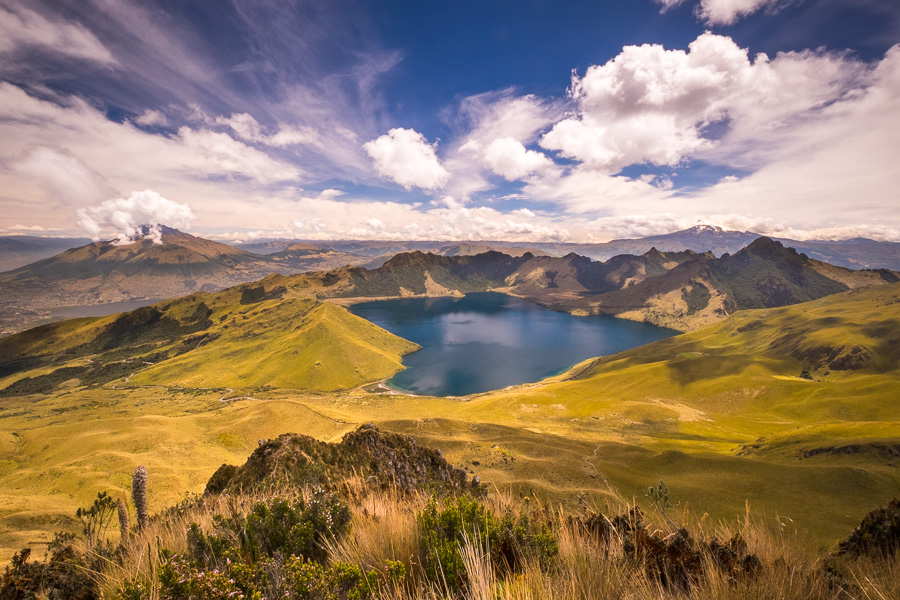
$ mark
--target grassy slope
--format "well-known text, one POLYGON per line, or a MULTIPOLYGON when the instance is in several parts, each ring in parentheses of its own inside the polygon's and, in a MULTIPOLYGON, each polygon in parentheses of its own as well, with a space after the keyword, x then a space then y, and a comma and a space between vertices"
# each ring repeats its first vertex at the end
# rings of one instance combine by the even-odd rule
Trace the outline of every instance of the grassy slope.
MULTIPOLYGON (((80 377, 83 383, 97 380, 96 374, 71 372, 71 366, 84 366, 87 359, 95 367, 130 361, 123 376, 136 371, 131 384, 221 388, 249 391, 267 386, 315 391, 331 391, 348 388, 389 376, 402 368, 400 356, 418 348, 415 344, 405 341, 332 304, 323 304, 307 297, 285 295, 282 287, 251 284, 212 294, 197 294, 130 313, 97 319, 77 319, 30 330, 0 341, 0 363, 28 357, 44 370, 26 375, 44 375, 45 381, 54 368, 67 369, 65 378, 80 377), (260 290, 253 299, 269 293, 275 297, 246 303, 253 290, 260 290)), ((0 382, 0 389, 27 374, 19 372, 0 382)), ((56 386, 63 381, 35 384, 56 386)))
MULTIPOLYGON (((502 487, 527 495, 534 493, 574 504, 582 493, 587 502, 602 502, 610 497, 641 498, 646 487, 662 477, 672 492, 672 498, 714 518, 731 518, 743 512, 744 502, 766 517, 781 516, 786 528, 804 532, 818 545, 832 544, 874 506, 887 501, 900 487, 895 458, 878 453, 879 445, 900 445, 900 360, 900 285, 846 293, 790 308, 741 312, 717 325, 603 359, 589 361, 552 380, 458 400, 369 394, 358 390, 314 395, 285 389, 253 394, 264 401, 219 402, 220 393, 157 387, 74 389, 41 396, 0 399, 0 542, 6 557, 21 543, 42 538, 61 525, 54 523, 104 489, 124 494, 136 464, 148 466, 153 507, 176 501, 183 491, 197 492, 221 462, 242 463, 257 441, 291 430, 332 441, 361 422, 377 421, 382 428, 411 434, 443 450, 447 459, 502 487), (856 370, 835 371, 822 359, 822 348, 843 348, 836 359, 860 347, 874 358, 856 370), (856 454, 804 453, 842 445, 858 445, 856 454), (811 368, 816 381, 797 378, 803 368, 811 368)), ((261 311, 278 303, 243 306, 224 297, 207 303, 215 315, 224 310, 237 321, 217 341, 223 349, 238 349, 244 310, 261 311)), ((243 367, 238 360, 228 369, 201 368, 195 376, 220 388, 243 367)), ((321 309, 324 331, 347 323, 342 316, 329 323, 330 309, 321 309)), ((157 366, 135 376, 130 383, 161 375, 157 366)), ((175 357, 170 375, 191 371, 175 357)), ((280 361, 277 338, 264 348, 280 361)), ((200 351, 195 366, 202 367, 207 357, 200 351)), ((274 312, 262 315, 280 325, 274 312)))
POLYGON ((189 352, 157 364, 135 375, 130 382, 139 385, 177 385, 191 387, 226 387, 249 390, 265 386, 318 391, 330 391, 349 388, 390 375, 401 369, 400 356, 416 349, 415 345, 398 338, 334 305, 317 303, 313 307, 307 300, 265 301, 247 313, 236 315, 209 330, 220 337, 189 352))

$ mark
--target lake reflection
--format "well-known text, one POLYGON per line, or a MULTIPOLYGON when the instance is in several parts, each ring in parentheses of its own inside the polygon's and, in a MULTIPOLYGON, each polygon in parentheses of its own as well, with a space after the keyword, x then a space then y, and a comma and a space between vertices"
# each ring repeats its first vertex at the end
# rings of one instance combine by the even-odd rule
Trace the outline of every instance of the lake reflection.
POLYGON ((418 343, 423 349, 402 358, 406 368, 391 379, 388 384, 400 389, 423 395, 465 395, 538 380, 557 374, 588 358, 614 353, 675 335, 679 332, 647 324, 600 316, 580 317, 547 310, 527 301, 502 294, 488 292, 469 294, 463 298, 413 298, 360 303, 349 308, 352 312, 403 338, 418 343))

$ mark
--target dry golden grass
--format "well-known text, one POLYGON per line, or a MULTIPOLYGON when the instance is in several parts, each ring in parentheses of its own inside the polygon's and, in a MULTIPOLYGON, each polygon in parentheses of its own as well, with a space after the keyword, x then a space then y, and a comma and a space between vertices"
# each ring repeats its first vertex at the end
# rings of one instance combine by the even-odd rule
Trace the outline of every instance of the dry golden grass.
MULTIPOLYGON (((710 523, 706 517, 697 519, 689 515, 670 515, 675 525, 658 513, 647 515, 648 531, 666 537, 684 525, 698 544, 727 539, 738 533, 747 541, 748 552, 758 556, 763 566, 757 575, 736 579, 723 572, 708 555, 704 559, 701 573, 686 586, 664 585, 623 548, 621 534, 615 533, 605 541, 572 524, 563 511, 531 506, 494 492, 483 501, 496 514, 507 509, 549 519, 560 551, 548 570, 530 561, 521 572, 506 576, 492 566, 489 549, 467 540, 460 549, 468 574, 468 584, 463 596, 472 600, 573 600, 585 598, 620 598, 632 600, 759 600, 768 599, 801 600, 886 600, 900 597, 900 553, 886 558, 834 559, 826 555, 811 555, 806 544, 754 519, 749 510, 745 518, 731 523, 710 523), (835 579, 825 567, 831 563, 842 577, 835 579)), ((382 568, 388 560, 404 563, 407 574, 402 581, 377 590, 374 595, 385 600, 454 598, 447 585, 426 580, 422 566, 425 558, 417 517, 428 499, 422 496, 404 497, 395 492, 367 493, 361 481, 348 484, 353 516, 350 534, 326 544, 330 561, 354 564, 365 570, 382 568)), ((178 554, 187 551, 186 532, 191 522, 208 531, 213 529, 213 514, 246 514, 254 503, 276 497, 289 498, 310 492, 282 487, 261 495, 208 497, 186 503, 152 520, 149 527, 123 541, 123 559, 109 562, 98 577, 103 598, 118 598, 122 582, 133 577, 155 582, 160 564, 162 547, 178 554)), ((150 589, 144 598, 159 600, 159 589, 150 589)))

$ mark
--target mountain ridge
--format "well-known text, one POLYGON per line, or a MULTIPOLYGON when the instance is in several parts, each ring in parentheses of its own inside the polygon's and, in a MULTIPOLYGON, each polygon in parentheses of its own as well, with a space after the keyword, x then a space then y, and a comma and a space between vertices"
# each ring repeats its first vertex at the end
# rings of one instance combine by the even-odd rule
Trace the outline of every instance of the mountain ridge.
MULTIPOLYGON (((48 317, 54 308, 180 296, 200 291, 212 291, 262 278, 272 273, 286 275, 313 270, 321 274, 292 282, 324 298, 381 297, 458 294, 492 289, 518 295, 551 307, 579 314, 608 314, 686 330, 702 326, 740 308, 790 303, 850 288, 892 280, 888 271, 856 271, 818 261, 800 252, 758 257, 754 284, 761 288, 754 292, 735 274, 751 267, 735 262, 756 254, 742 249, 716 257, 715 249, 698 252, 684 245, 675 250, 666 249, 680 235, 735 240, 770 240, 764 237, 702 225, 674 234, 628 241, 645 246, 655 240, 642 254, 620 254, 601 262, 570 251, 565 256, 537 255, 527 248, 511 246, 512 257, 501 251, 505 245, 443 244, 434 253, 421 250, 397 253, 390 258, 373 258, 372 253, 405 245, 401 242, 352 242, 344 246, 295 242, 262 256, 160 225, 158 241, 147 235, 127 243, 118 240, 88 244, 0 275, 0 329, 10 333, 48 317), (700 264, 686 267, 654 283, 625 291, 651 278, 662 277, 685 262, 711 261, 712 270, 703 269, 700 264), (784 272, 763 283, 762 271, 770 267, 784 272), (809 295, 798 288, 824 285, 823 291, 809 295), (798 264, 805 260, 815 261, 803 267, 798 264), (789 275, 791 268, 804 274, 789 275), (781 293, 784 300, 772 300, 781 293)), ((548 245, 569 250, 579 245, 548 245)), ((847 241, 849 247, 869 242, 847 241)), ((710 247, 708 240, 697 247, 710 247)), ((543 244, 534 244, 537 253, 543 244)))
POLYGON ((622 255, 601 263, 573 253, 561 258, 525 254, 515 259, 494 251, 472 257, 444 257, 418 252, 398 254, 378 269, 352 268, 298 275, 284 280, 283 285, 304 290, 321 298, 347 303, 354 298, 391 297, 418 295, 443 295, 492 290, 522 297, 550 308, 579 315, 605 314, 687 331, 713 323, 740 309, 790 305, 859 287, 900 282, 900 274, 885 270, 855 271, 819 262, 768 238, 759 238, 738 252, 717 258, 709 252, 700 255, 691 251, 661 252, 653 248, 641 256, 622 255))

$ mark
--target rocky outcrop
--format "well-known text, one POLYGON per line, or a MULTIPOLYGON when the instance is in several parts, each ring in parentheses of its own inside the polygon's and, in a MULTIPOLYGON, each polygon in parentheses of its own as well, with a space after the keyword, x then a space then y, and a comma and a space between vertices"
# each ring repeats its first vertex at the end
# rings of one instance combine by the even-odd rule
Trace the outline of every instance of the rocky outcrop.
POLYGON ((359 477, 372 488, 395 488, 407 494, 417 490, 440 491, 463 491, 480 486, 478 482, 469 482, 464 470, 455 468, 443 458, 438 450, 419 446, 413 437, 380 431, 375 425, 366 424, 349 433, 337 444, 322 442, 308 436, 288 433, 262 443, 251 455, 243 466, 222 465, 207 483, 206 493, 213 494, 225 492, 245 491, 281 485, 317 485, 327 488, 339 488, 348 478, 359 477))

